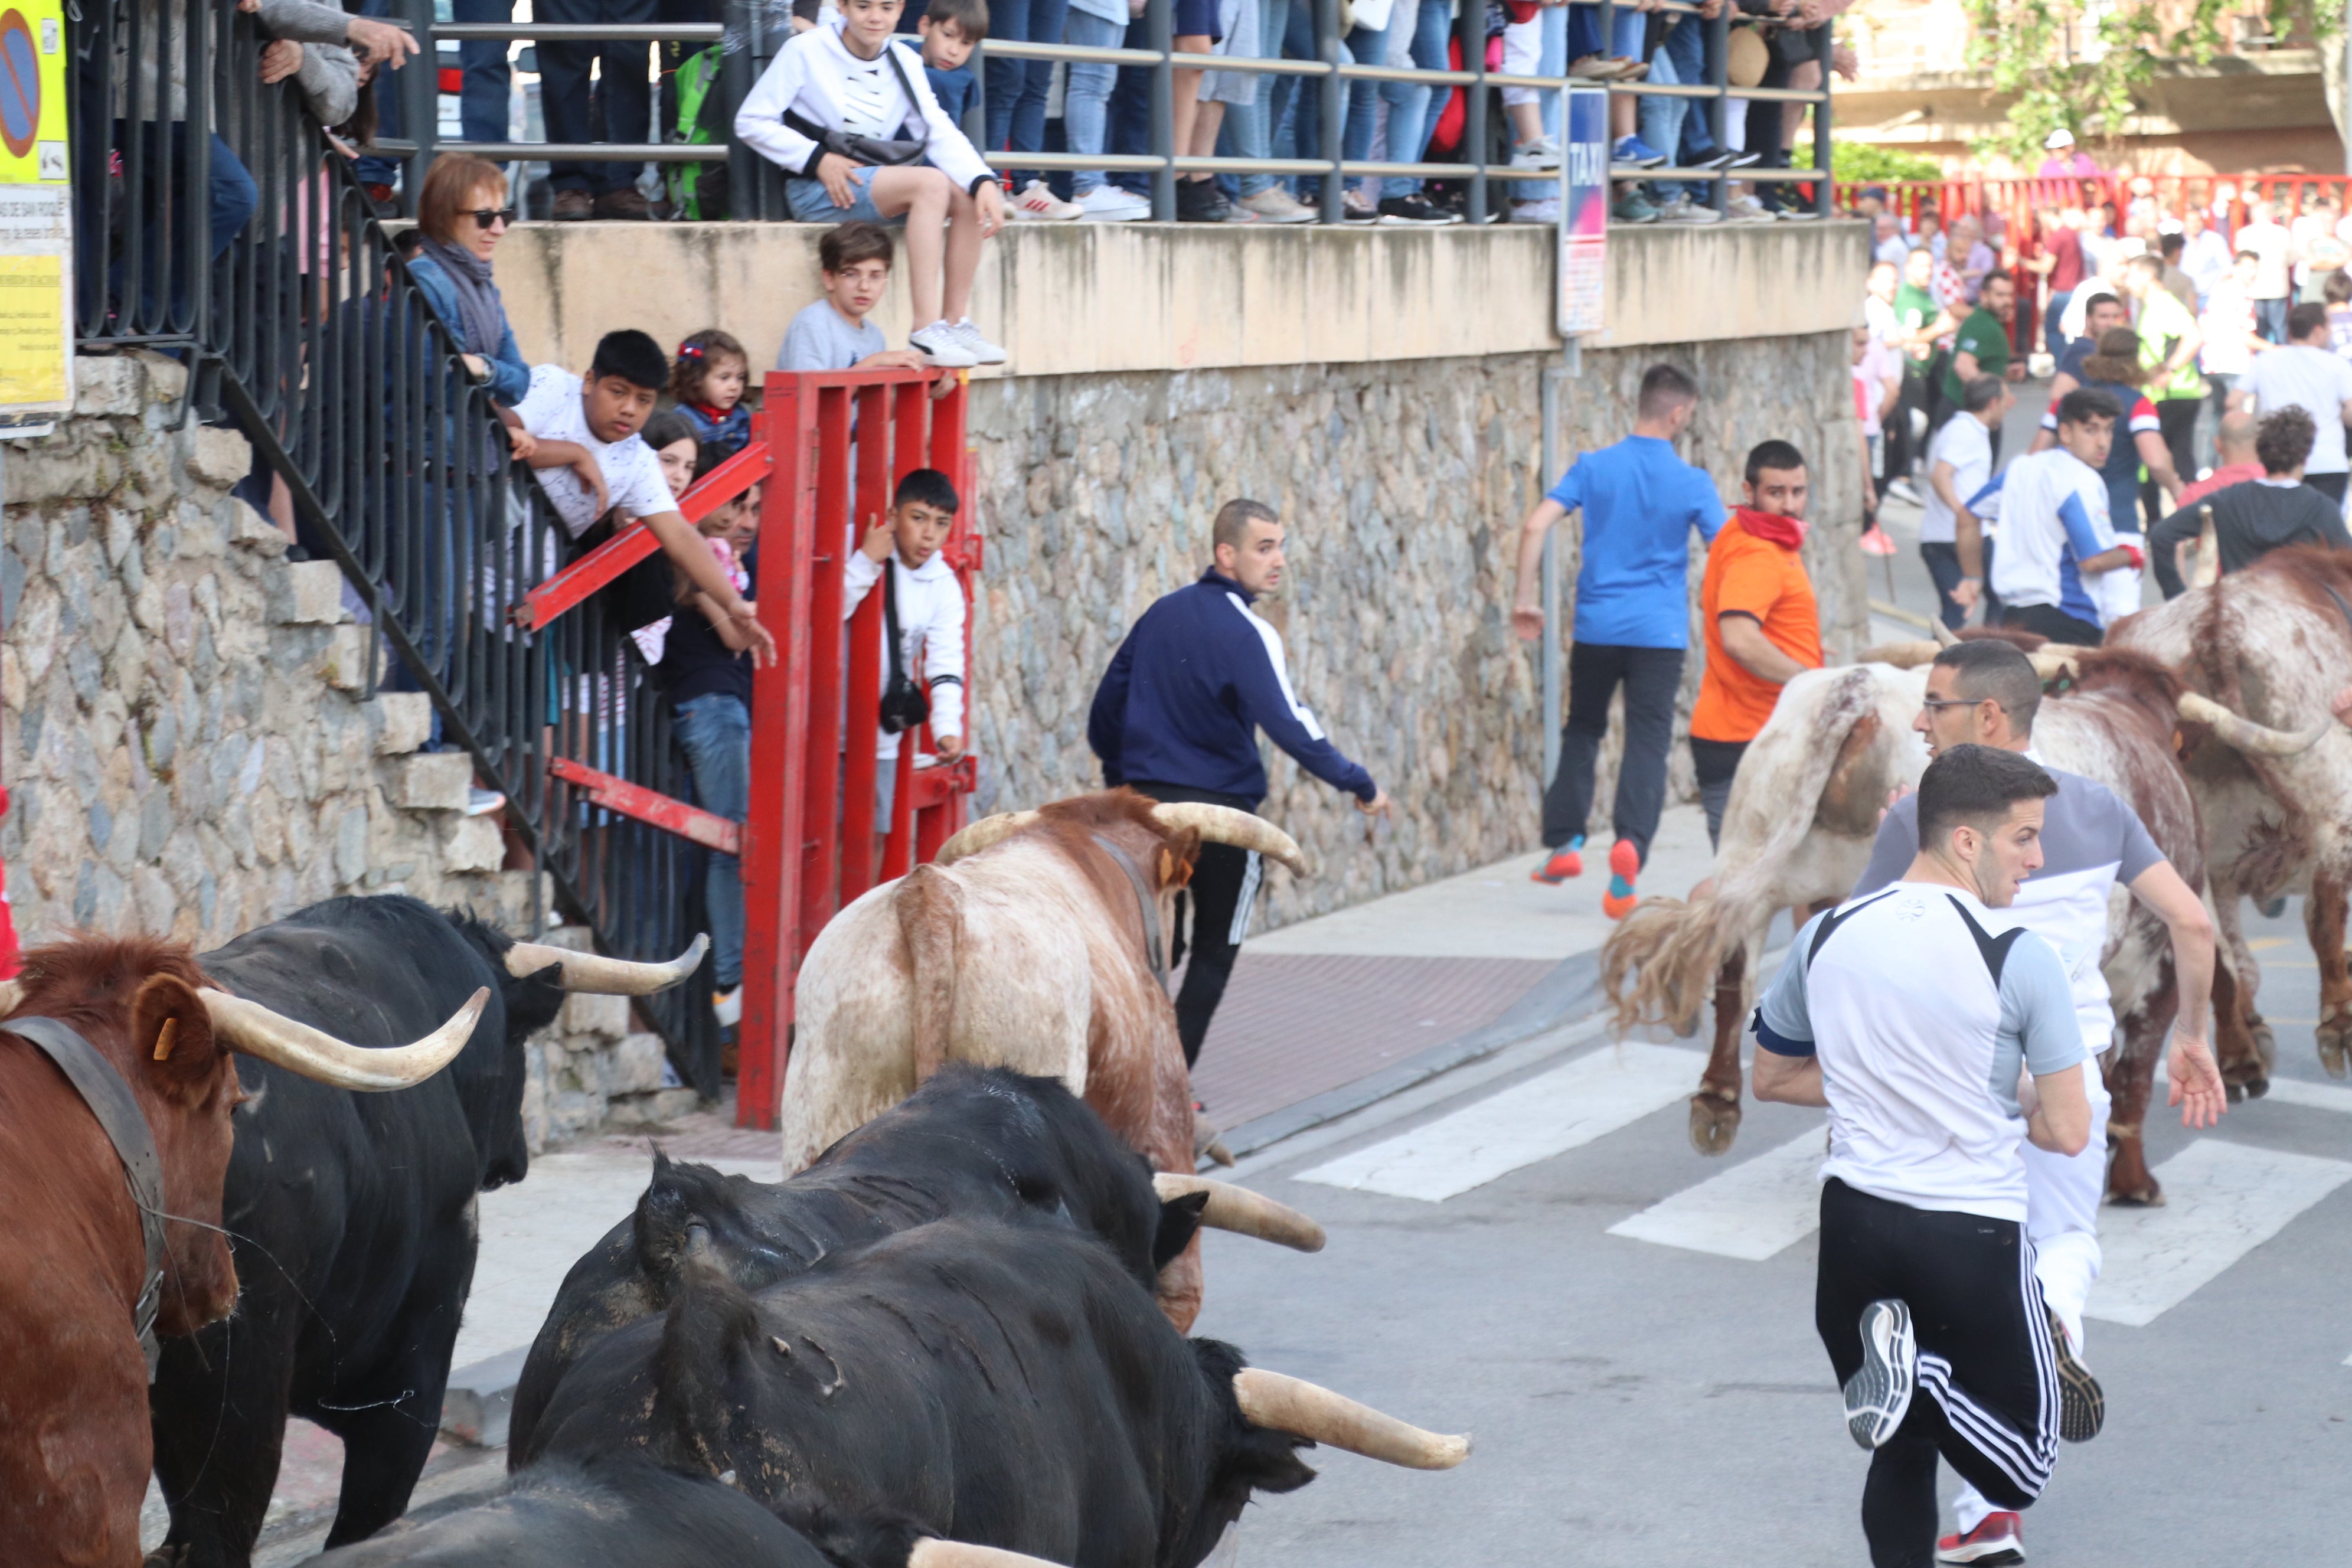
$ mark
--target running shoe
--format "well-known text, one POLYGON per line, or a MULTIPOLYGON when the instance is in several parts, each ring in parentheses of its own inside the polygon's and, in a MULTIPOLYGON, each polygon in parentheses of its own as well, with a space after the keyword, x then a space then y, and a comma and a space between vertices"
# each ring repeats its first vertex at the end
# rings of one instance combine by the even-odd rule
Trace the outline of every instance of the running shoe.
POLYGON ((1843 1398, 1849 1432, 1859 1447, 1874 1451, 1893 1436, 1905 1419, 1915 1389, 1917 1349, 1908 1306, 1899 1299, 1885 1299, 1871 1303, 1862 1312, 1859 1326, 1864 1353, 1863 1366, 1843 1384, 1843 1398))
POLYGON ((1559 206, 1557 197, 1546 197, 1536 201, 1515 202, 1510 208, 1509 220, 1514 223, 1533 224, 1557 224, 1560 219, 1559 206))
POLYGON ((929 366, 935 368, 970 368, 981 363, 975 353, 963 342, 954 325, 941 320, 908 333, 908 345, 925 354, 929 366))
POLYGON ((1148 219, 1151 210, 1150 202, 1118 186, 1106 184, 1090 190, 1078 198, 1077 204, 1082 209, 1081 221, 1100 222, 1120 222, 1148 219))
POLYGON ((735 1027, 740 1021, 742 1006, 741 987, 740 984, 735 987, 714 993, 712 997, 714 1013, 720 1028, 735 1027))
POLYGON ((2072 1342, 2055 1311, 2047 1312, 2060 1384, 2060 1436, 2065 1442, 2081 1443, 2095 1438, 2103 1428, 2105 1410, 2103 1388, 2094 1375, 2074 1356, 2072 1342))
POLYGON ((1032 179, 1008 204, 1014 220, 1037 221, 1074 221, 1085 216, 1087 209, 1078 203, 1064 201, 1055 196, 1042 179, 1032 179))
POLYGON ((1923 505, 1922 500, 1910 479, 1898 476, 1886 486, 1885 493, 1889 498, 1898 500, 1914 506, 1923 505))
POLYGON ((1393 226, 1443 226, 1461 222, 1459 216, 1441 210, 1417 193, 1399 197, 1384 197, 1377 204, 1381 224, 1393 226))
POLYGON ((1642 197, 1628 184, 1611 209, 1611 222, 1631 225, 1651 224, 1660 220, 1659 209, 1642 197))
POLYGON ((1570 841, 1567 845, 1553 851, 1543 864, 1531 874, 1531 879, 1552 885, 1580 876, 1583 869, 1580 852, 1584 838, 1580 834, 1570 841))
POLYGON ((1612 165, 1628 165, 1639 168, 1661 167, 1669 162, 1668 155, 1642 142, 1637 135, 1629 134, 1619 139, 1612 146, 1611 158, 1612 165))
POLYGON ((1632 839, 1621 837, 1612 846, 1609 858, 1612 879, 1602 900, 1603 914, 1612 921, 1622 921, 1639 902, 1634 883, 1641 868, 1641 853, 1632 839))
POLYGON ((1508 165, 1515 169, 1539 170, 1558 169, 1560 165, 1561 154, 1559 143, 1547 135, 1519 147, 1511 156, 1508 165))
POLYGON ((972 354, 977 364, 991 365, 1005 363, 1008 356, 1005 350, 983 338, 969 317, 963 317, 949 328, 958 342, 972 354))
POLYGON ((1937 1544, 1936 1562, 1944 1564, 1974 1564, 1978 1568, 2000 1568, 2026 1562, 2021 1544, 2021 1515, 2012 1511, 1994 1511, 1970 1531, 1940 1537, 1937 1544))

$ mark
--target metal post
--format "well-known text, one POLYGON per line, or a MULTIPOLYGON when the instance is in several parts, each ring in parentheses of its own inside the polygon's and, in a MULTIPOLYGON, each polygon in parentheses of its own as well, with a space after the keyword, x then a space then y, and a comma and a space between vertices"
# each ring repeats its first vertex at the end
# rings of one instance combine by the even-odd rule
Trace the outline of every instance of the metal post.
POLYGON ((1465 160, 1470 169, 1465 214, 1473 226, 1486 223, 1488 211, 1486 170, 1487 153, 1487 89, 1486 82, 1486 7, 1481 4, 1463 4, 1457 21, 1457 35, 1465 68, 1475 73, 1476 79, 1465 88, 1465 160))
POLYGON ((438 116, 438 53, 432 31, 436 19, 433 0, 404 0, 398 19, 406 20, 419 45, 419 52, 395 75, 402 112, 402 130, 415 150, 409 155, 400 194, 400 210, 405 216, 415 217, 424 178, 436 153, 438 116))
MULTIPOLYGON (((1560 606, 1556 527, 1545 536, 1541 563, 1542 594, 1545 630, 1540 645, 1540 672, 1544 721, 1542 777, 1547 785, 1557 772, 1561 741, 1563 673, 1559 634, 1560 606)), ((1543 370, 1540 391, 1540 482, 1548 486, 1555 481, 1560 470, 1558 432, 1562 384, 1572 373, 1580 353, 1578 340, 1570 338, 1564 348, 1563 366, 1543 370)))
MULTIPOLYGON (((730 126, 756 81, 755 55, 763 51, 761 8, 740 0, 727 0, 728 37, 722 42, 719 86, 730 126)), ((768 217, 761 205, 757 188, 764 158, 730 135, 728 160, 728 218, 768 217)))
POLYGON ((1177 219, 1173 111, 1174 100, 1173 65, 1172 0, 1149 0, 1146 12, 1150 38, 1149 47, 1161 57, 1152 68, 1150 103, 1152 155, 1163 160, 1152 175, 1152 220, 1168 223, 1177 219))
POLYGON ((1319 132, 1324 157, 1331 171, 1323 177, 1318 207, 1320 221, 1330 225, 1342 222, 1344 211, 1342 164, 1349 82, 1335 71, 1347 54, 1340 34, 1339 0, 1316 0, 1315 25, 1318 58, 1334 68, 1334 73, 1320 79, 1318 97, 1319 132))
POLYGON ((1834 42, 1833 21, 1825 21, 1819 64, 1821 99, 1814 106, 1814 166, 1823 172, 1815 184, 1815 211, 1825 219, 1832 214, 1834 204, 1834 181, 1831 174, 1833 159, 1832 145, 1831 83, 1833 73, 1828 64, 1834 42))
POLYGON ((1710 136, 1718 156, 1727 160, 1712 185, 1713 207, 1727 216, 1731 184, 1727 134, 1727 59, 1731 9, 1727 5, 1708 25, 1709 32, 1707 46, 1708 83, 1716 94, 1707 103, 1706 111, 1710 117, 1710 136))

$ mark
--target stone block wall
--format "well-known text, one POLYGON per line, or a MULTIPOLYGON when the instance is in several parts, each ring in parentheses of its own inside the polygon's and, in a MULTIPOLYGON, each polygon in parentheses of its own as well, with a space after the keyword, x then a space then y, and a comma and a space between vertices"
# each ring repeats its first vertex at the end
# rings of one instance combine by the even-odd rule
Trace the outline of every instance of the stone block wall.
MULTIPOLYGON (((977 811, 1018 808, 1099 785, 1084 731, 1093 689, 1128 628, 1155 597, 1195 577, 1209 557, 1209 526, 1222 501, 1243 494, 1272 503, 1288 524, 1289 582, 1260 612, 1285 636, 1294 685, 1336 742, 1391 791, 1400 811, 1394 830, 1371 842, 1350 803, 1268 747, 1268 815, 1300 839, 1316 868, 1310 880, 1273 874, 1264 917, 1281 924, 1537 847, 1545 726, 1538 647, 1514 638, 1507 624, 1519 521, 1556 476, 1540 472, 1540 375, 1559 356, 1531 353, 1458 359, 1129 374, 1020 377, 973 384, 976 507, 989 546, 976 613, 975 740, 986 762, 977 811)), ((1806 548, 1832 658, 1858 648, 1868 619, 1859 551, 1861 438, 1852 406, 1844 332, 1589 352, 1561 397, 1561 462, 1624 434, 1643 369, 1664 358, 1695 373, 1705 398, 1683 449, 1734 503, 1748 447, 1771 436, 1794 440, 1812 464, 1814 531, 1806 548)), ((1560 572, 1571 606, 1581 521, 1561 529, 1560 572)), ((1686 749, 1677 740, 1675 786, 1695 800, 1686 749)), ((1604 763, 1595 826, 1605 830, 1612 769, 1604 763)), ((1686 668, 1684 721, 1698 679, 1696 653, 1686 668)), ((1693 604, 1705 554, 1693 539, 1693 604)))
MULTIPOLYGON (((368 629, 352 623, 335 563, 289 561, 284 534, 228 491, 250 468, 248 445, 234 431, 201 426, 174 431, 186 372, 162 356, 140 354, 79 360, 77 411, 47 437, 6 444, 0 557, 0 777, 10 797, 0 837, 17 931, 27 944, 81 931, 163 934, 205 949, 323 898, 404 890, 442 908, 468 907, 519 936, 530 934, 530 873, 502 869, 507 849, 496 819, 464 816, 472 766, 459 752, 423 753, 431 715, 423 695, 384 692, 365 699, 368 629)), ((533 1047, 529 1121, 534 1147, 600 1124, 615 1095, 640 1110, 660 1089, 659 1044, 636 1030, 622 1000, 580 997, 533 1047)))

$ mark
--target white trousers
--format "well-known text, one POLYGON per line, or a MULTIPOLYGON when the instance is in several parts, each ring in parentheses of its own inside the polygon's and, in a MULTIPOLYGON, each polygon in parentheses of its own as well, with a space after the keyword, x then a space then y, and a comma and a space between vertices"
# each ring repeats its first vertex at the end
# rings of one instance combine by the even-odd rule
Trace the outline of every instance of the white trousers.
MULTIPOLYGON (((2028 1236, 2036 1249, 2035 1273, 2045 1302, 2064 1328, 2073 1354, 2081 1361, 2084 1351, 2084 1310, 2103 1261, 2095 1226, 2106 1180, 2106 1131, 2111 1106, 2095 1058, 2084 1063, 2085 1086, 2092 1114, 2091 1135, 2083 1152, 2072 1157, 2054 1154, 2028 1144, 2023 1149, 2029 1188, 2028 1236)), ((1963 1481, 1954 1504, 1958 1531, 1965 1536, 1996 1510, 1975 1488, 1963 1481)))

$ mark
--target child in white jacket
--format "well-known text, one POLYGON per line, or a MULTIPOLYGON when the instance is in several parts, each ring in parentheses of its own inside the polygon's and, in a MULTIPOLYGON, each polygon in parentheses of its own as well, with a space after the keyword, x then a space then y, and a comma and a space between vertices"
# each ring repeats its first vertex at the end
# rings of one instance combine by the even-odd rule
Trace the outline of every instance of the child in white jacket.
POLYGON ((1006 353, 981 337, 968 316, 981 247, 1005 222, 1003 194, 986 162, 939 105, 910 38, 893 36, 904 0, 844 0, 838 24, 822 23, 786 42, 742 104, 734 125, 736 137, 794 176, 787 184, 787 203, 798 222, 904 222, 914 322, 908 343, 942 369, 1003 363, 1006 353), (883 164, 859 152, 876 153, 919 142, 921 161, 883 164))
MULTIPOLYGON (((934 755, 951 762, 964 752, 965 602, 959 580, 940 552, 952 526, 960 500, 950 480, 938 470, 923 468, 910 471, 897 487, 889 517, 871 529, 844 568, 843 617, 846 623, 870 589, 887 577, 896 596, 900 667, 909 679, 929 681, 929 720, 934 755)), ((877 833, 887 832, 893 804, 900 734, 882 731, 876 717, 856 720, 845 734, 855 737, 856 722, 877 722, 877 833)), ((889 656, 886 616, 882 668, 887 683, 889 656)))

